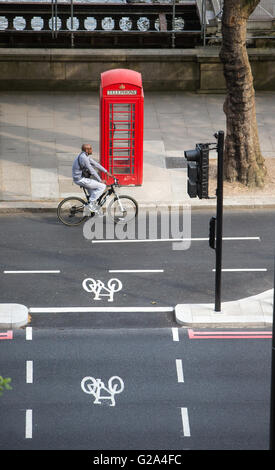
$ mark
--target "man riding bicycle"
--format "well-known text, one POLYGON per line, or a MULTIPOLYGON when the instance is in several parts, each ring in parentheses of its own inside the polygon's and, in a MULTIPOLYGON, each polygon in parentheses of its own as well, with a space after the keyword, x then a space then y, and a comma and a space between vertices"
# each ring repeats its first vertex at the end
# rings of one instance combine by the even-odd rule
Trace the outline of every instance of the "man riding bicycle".
POLYGON ((91 212, 99 213, 99 208, 96 202, 98 198, 102 195, 106 187, 96 170, 99 170, 112 177, 114 176, 103 167, 89 156, 92 155, 92 146, 89 144, 83 144, 81 149, 81 153, 76 157, 73 163, 72 170, 72 175, 74 183, 87 189, 89 196, 89 202, 88 207, 91 212))

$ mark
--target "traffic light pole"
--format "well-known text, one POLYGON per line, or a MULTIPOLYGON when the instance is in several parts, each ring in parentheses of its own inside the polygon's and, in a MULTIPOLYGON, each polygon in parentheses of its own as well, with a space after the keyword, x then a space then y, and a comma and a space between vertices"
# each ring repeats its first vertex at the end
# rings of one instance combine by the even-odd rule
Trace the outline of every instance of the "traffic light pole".
POLYGON ((221 309, 221 282, 222 260, 222 244, 223 222, 223 161, 224 139, 224 132, 219 130, 218 135, 217 153, 218 155, 217 182, 217 191, 216 193, 217 197, 216 220, 216 260, 215 283, 215 311, 220 313, 221 309))

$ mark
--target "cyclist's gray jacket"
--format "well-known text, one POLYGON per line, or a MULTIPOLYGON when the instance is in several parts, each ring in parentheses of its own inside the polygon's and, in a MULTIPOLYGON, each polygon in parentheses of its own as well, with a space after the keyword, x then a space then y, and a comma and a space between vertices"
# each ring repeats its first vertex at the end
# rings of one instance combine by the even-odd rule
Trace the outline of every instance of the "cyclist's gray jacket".
POLYGON ((93 179, 95 179, 100 182, 102 181, 96 170, 97 169, 104 172, 105 173, 108 171, 97 162, 90 157, 83 151, 75 159, 73 163, 72 170, 72 176, 74 181, 79 181, 82 177, 83 179, 82 173, 82 171, 81 167, 83 168, 87 168, 90 172, 93 179))

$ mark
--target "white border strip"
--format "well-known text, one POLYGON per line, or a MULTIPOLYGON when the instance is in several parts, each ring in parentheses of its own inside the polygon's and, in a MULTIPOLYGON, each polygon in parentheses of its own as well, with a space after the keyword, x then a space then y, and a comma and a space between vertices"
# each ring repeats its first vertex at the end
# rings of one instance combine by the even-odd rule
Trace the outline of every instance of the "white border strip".
POLYGON ((173 312, 175 308, 170 306, 168 307, 60 307, 34 308, 29 308, 29 313, 83 313, 88 312, 86 313, 99 312, 129 312, 127 313, 134 312, 138 313, 145 312, 173 312))

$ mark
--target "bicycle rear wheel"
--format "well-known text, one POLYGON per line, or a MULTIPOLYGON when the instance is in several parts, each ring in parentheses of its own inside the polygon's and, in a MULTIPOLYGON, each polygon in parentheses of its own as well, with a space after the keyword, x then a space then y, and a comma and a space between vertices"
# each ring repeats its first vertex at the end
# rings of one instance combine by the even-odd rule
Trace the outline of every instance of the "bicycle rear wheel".
POLYGON ((68 226, 76 226, 82 223, 88 217, 83 215, 83 211, 85 204, 86 204, 84 200, 78 197, 68 197, 60 202, 57 208, 57 215, 59 220, 64 224, 68 226))
POLYGON ((136 217, 138 213, 138 205, 134 198, 127 196, 122 195, 118 197, 116 196, 110 203, 108 207, 108 215, 113 219, 115 223, 124 223, 128 222, 136 217))

